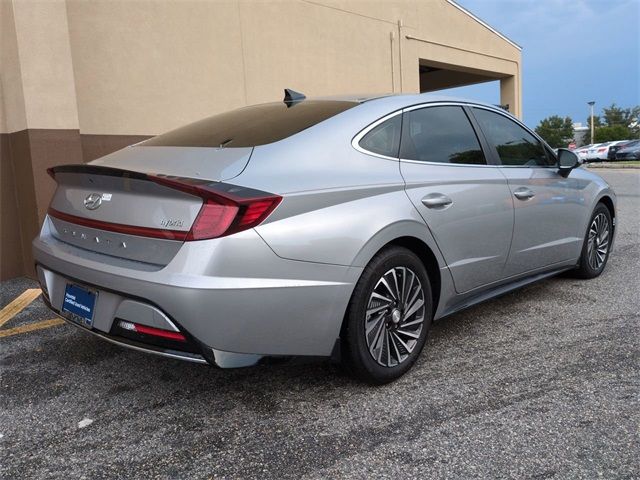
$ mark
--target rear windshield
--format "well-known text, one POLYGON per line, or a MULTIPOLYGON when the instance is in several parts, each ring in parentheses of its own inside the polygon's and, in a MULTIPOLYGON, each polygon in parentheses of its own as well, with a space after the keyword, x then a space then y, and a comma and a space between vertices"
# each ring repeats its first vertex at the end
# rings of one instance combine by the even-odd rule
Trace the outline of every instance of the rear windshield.
POLYGON ((221 147, 227 148, 251 147, 275 142, 286 138, 359 104, 348 101, 304 101, 288 105, 284 103, 272 103, 246 107, 207 118, 149 139, 141 145, 148 146, 221 147))

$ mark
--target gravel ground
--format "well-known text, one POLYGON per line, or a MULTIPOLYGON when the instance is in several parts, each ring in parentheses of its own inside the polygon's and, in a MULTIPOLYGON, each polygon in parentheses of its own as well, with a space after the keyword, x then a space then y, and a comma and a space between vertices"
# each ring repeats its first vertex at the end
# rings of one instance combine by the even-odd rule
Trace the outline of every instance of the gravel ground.
MULTIPOLYGON (((408 375, 391 385, 376 388, 356 383, 331 364, 282 365, 223 371, 123 350, 66 325, 0 339, 1 400, 0 405, 0 477, 5 478, 339 478, 640 478, 640 354, 640 172, 606 170, 601 174, 613 184, 619 195, 618 243, 604 274, 594 281, 580 281, 565 277, 547 280, 437 322, 422 357, 408 375)), ((7 328, 51 317, 39 299, 2 328, 7 328)), ((23 278, 2 284, 2 307, 34 283, 23 278)))

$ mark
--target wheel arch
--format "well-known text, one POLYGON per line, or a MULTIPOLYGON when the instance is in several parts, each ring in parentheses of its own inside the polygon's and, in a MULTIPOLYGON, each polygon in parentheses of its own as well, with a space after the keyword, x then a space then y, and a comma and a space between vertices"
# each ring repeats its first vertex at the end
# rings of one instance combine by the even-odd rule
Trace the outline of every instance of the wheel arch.
POLYGON ((443 281, 441 269, 447 267, 436 243, 424 224, 403 222, 402 229, 396 224, 394 229, 383 229, 360 253, 353 264, 365 267, 374 256, 384 249, 393 246, 401 246, 413 252, 421 261, 427 271, 431 285, 433 305, 433 315, 437 311, 443 289, 443 281))
MULTIPOLYGON (((608 209, 613 220, 616 216, 615 207, 613 200, 609 195, 603 195, 598 201, 598 203, 603 203, 608 209)), ((615 220, 614 222, 614 228, 615 226, 615 220)))
POLYGON ((614 198, 606 192, 598 200, 596 204, 602 203, 608 210, 611 216, 612 222, 612 242, 611 246, 613 249, 613 241, 615 241, 616 231, 616 211, 614 198))
POLYGON ((439 264, 433 252, 426 243, 416 237, 404 236, 396 239, 385 245, 382 249, 392 246, 398 246, 406 248, 414 253, 421 261, 427 271, 431 288, 432 298, 433 303, 432 308, 432 314, 435 315, 440 299, 442 282, 439 264))

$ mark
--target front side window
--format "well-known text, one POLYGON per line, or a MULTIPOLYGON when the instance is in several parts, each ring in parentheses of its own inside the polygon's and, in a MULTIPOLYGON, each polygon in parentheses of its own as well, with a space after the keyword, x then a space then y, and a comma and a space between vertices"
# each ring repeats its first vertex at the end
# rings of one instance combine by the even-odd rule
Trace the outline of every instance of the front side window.
POLYGON ((400 136, 402 119, 400 114, 399 114, 381 123, 369 131, 359 142, 360 147, 370 152, 389 157, 397 158, 400 144, 400 136))
POLYGON ((480 126, 488 141, 494 145, 503 165, 516 166, 547 166, 555 164, 555 160, 548 157, 540 141, 518 124, 503 115, 480 108, 474 108, 474 114, 480 126))
POLYGON ((404 114, 400 156, 403 159, 442 163, 463 164, 486 164, 486 160, 477 137, 462 107, 456 106, 439 106, 437 107, 428 107, 410 111, 404 114))

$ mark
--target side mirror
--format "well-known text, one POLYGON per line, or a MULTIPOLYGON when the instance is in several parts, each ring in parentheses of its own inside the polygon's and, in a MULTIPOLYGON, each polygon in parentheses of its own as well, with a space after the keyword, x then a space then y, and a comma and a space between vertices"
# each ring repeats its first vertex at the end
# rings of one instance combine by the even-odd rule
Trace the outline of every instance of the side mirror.
POLYGON ((560 148, 557 153, 559 173, 564 176, 568 176, 571 170, 580 166, 580 160, 578 156, 572 151, 564 148, 560 148))

